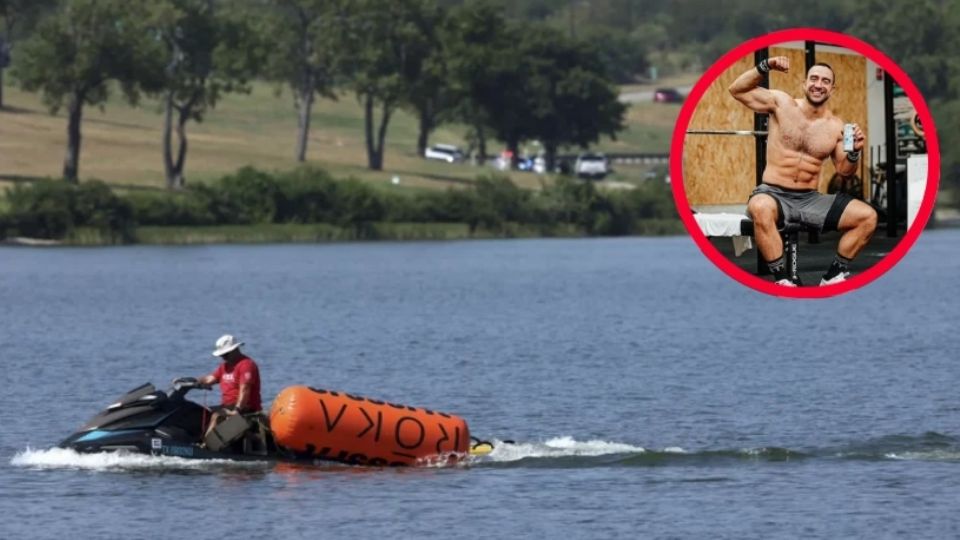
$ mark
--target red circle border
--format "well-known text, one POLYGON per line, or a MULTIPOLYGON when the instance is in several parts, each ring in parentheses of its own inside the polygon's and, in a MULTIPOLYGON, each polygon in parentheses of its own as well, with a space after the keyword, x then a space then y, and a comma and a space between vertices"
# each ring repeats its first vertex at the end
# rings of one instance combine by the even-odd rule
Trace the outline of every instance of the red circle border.
POLYGON ((846 293, 866 285, 884 274, 901 260, 919 237, 932 214, 939 185, 940 167, 939 142, 932 116, 922 95, 904 71, 886 55, 859 39, 837 32, 814 28, 793 28, 774 32, 748 40, 727 53, 714 63, 695 84, 682 107, 672 136, 670 158, 670 172, 673 194, 679 215, 690 235, 701 250, 714 264, 729 276, 752 289, 775 296, 791 298, 826 298, 846 293), (697 105, 710 85, 727 69, 743 57, 760 49, 788 42, 814 40, 846 48, 858 53, 879 65, 902 87, 914 106, 924 128, 928 154, 928 175, 923 200, 913 224, 891 252, 870 268, 841 283, 823 287, 782 287, 743 270, 716 249, 701 231, 695 220, 686 196, 682 173, 682 162, 685 134, 697 105))

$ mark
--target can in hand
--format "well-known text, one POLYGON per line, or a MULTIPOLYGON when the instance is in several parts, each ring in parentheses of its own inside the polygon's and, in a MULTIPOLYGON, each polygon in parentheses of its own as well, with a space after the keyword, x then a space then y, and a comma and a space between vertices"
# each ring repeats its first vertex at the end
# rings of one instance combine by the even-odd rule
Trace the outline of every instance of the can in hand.
POLYGON ((843 134, 843 150, 846 152, 854 152, 854 124, 848 123, 844 125, 843 134))

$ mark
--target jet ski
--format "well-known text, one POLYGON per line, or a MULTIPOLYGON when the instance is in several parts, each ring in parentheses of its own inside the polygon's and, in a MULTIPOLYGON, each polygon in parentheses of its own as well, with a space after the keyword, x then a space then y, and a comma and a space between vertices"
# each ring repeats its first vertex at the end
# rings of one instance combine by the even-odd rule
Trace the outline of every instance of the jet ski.
MULTIPOLYGON (((268 418, 261 413, 229 416, 205 436, 205 429, 212 415, 212 410, 185 398, 191 390, 211 388, 194 378, 177 378, 167 391, 159 390, 152 384, 146 383, 126 393, 97 414, 77 431, 62 441, 58 446, 82 453, 122 451, 160 456, 170 456, 193 459, 276 460, 302 462, 316 462, 325 458, 309 452, 298 452, 277 444, 270 429, 268 418)), ((469 455, 480 456, 489 454, 494 448, 492 443, 471 437, 469 455)), ((345 461, 331 456, 333 461, 345 461)))
POLYGON ((288 453, 274 443, 265 417, 261 414, 231 416, 217 426, 212 434, 204 441, 204 432, 212 414, 211 410, 186 398, 187 393, 195 389, 210 389, 194 378, 177 378, 167 391, 158 390, 153 384, 147 383, 133 389, 105 408, 79 429, 61 442, 58 446, 82 453, 118 451, 198 459, 260 460, 271 459, 296 459, 288 453))

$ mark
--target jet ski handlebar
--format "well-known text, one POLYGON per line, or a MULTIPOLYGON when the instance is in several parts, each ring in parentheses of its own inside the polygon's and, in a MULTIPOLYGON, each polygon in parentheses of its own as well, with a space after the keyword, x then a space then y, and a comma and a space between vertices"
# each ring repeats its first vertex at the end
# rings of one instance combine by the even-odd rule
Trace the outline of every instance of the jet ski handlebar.
POLYGON ((173 380, 172 383, 172 393, 176 393, 180 395, 186 394, 189 390, 196 389, 203 389, 207 390, 211 389, 212 385, 201 383, 197 378, 191 377, 181 377, 173 380))

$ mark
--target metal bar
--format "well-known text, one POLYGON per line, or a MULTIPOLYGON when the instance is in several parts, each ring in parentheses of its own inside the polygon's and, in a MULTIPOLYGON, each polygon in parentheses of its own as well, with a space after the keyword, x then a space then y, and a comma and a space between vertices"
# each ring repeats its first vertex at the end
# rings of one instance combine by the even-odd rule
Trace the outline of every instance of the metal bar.
MULTIPOLYGON (((767 140, 766 136, 759 136, 754 138, 755 146, 755 183, 758 187, 762 182, 763 173, 766 167, 766 158, 767 140)), ((767 133, 768 128, 768 115, 758 113, 754 113, 754 131, 767 133)), ((769 270, 758 246, 757 253, 757 275, 763 275, 768 274, 769 270)), ((760 62, 769 58, 769 48, 762 48, 754 52, 754 58, 755 64, 759 64, 760 62)), ((769 73, 762 74, 762 79, 759 86, 765 88, 769 88, 769 73)))
POLYGON ((894 238, 898 236, 897 226, 899 219, 897 200, 896 171, 897 145, 894 119, 893 96, 893 79, 888 72, 884 71, 884 103, 886 150, 886 164, 887 226, 887 237, 894 238))
POLYGON ((785 263, 789 273, 790 280, 797 285, 803 285, 799 273, 798 261, 799 257, 799 231, 791 231, 782 235, 784 246, 784 253, 785 263))
POLYGON ((767 131, 739 130, 711 130, 689 129, 685 132, 688 134, 701 135, 722 135, 745 136, 761 136, 765 137, 768 133, 767 131))
POLYGON ((816 42, 812 41, 804 41, 805 65, 804 78, 807 72, 809 72, 810 68, 816 63, 816 42))

